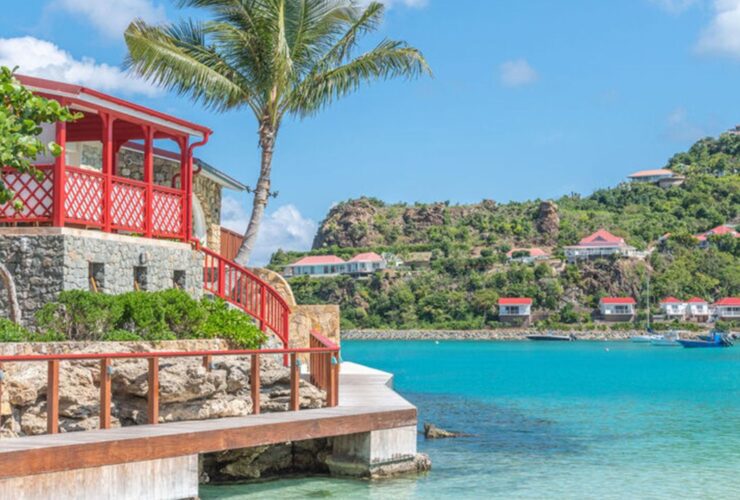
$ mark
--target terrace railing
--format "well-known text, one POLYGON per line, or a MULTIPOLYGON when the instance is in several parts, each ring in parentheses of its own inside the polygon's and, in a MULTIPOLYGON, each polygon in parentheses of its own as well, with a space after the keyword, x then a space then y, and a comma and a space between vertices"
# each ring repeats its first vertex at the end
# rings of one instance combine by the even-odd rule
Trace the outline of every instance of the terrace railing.
POLYGON ((144 359, 148 361, 147 415, 149 424, 157 424, 159 420, 159 360, 163 358, 185 358, 202 357, 204 366, 209 370, 212 365, 214 357, 251 357, 250 370, 250 394, 253 404, 253 414, 260 414, 260 356, 281 354, 290 358, 290 388, 289 411, 296 411, 300 410, 300 392, 301 364, 297 355, 309 355, 309 376, 313 383, 326 392, 326 406, 333 407, 338 403, 338 371, 339 347, 317 334, 312 334, 311 347, 295 349, 233 350, 173 352, 167 351, 153 352, 80 353, 16 355, 0 355, 0 399, 2 399, 3 381, 8 378, 3 371, 3 363, 47 362, 47 391, 46 395, 47 423, 47 433, 54 434, 59 432, 59 415, 60 363, 66 362, 98 360, 100 373, 100 429, 111 428, 111 406, 112 398, 111 381, 117 359, 144 359))
POLYGON ((18 172, 8 167, 1 169, 3 181, 9 189, 15 192, 13 200, 0 206, 0 224, 27 224, 42 225, 53 224, 55 211, 62 210, 62 225, 140 234, 160 238, 186 240, 185 205, 185 190, 162 186, 112 175, 108 177, 99 171, 67 166, 64 170, 64 189, 61 204, 55 197, 55 165, 41 165, 36 167, 38 175, 18 172), (19 202, 23 205, 18 211, 13 202, 19 202))

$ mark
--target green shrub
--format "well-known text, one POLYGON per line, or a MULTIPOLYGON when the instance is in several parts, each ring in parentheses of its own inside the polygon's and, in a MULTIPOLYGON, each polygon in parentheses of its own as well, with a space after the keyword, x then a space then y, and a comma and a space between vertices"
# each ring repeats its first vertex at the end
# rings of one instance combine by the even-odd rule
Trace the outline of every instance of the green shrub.
POLYGON ((46 304, 36 315, 37 325, 40 331, 54 335, 59 335, 72 340, 99 340, 104 333, 114 329, 121 319, 122 310, 116 296, 74 290, 61 292, 56 302, 46 304))
POLYGON ((32 335, 28 330, 21 326, 16 324, 9 320, 4 318, 0 318, 0 342, 20 342, 27 341, 32 335))
POLYGON ((256 349, 267 340, 267 336, 254 323, 252 318, 241 312, 228 306, 223 300, 217 300, 203 299, 200 304, 207 313, 207 317, 200 331, 200 336, 207 338, 220 338, 232 341, 241 348, 248 349, 256 349))
POLYGON ((107 341, 134 341, 143 340, 141 336, 133 332, 128 331, 120 329, 110 331, 103 336, 102 340, 107 341))

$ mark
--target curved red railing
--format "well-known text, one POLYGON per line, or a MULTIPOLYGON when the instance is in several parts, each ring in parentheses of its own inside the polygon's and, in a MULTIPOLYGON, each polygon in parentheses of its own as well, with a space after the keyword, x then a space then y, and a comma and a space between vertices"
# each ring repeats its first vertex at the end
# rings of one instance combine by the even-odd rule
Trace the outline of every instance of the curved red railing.
POLYGON ((289 323, 290 307, 280 294, 271 286, 252 272, 247 269, 209 249, 202 247, 198 249, 205 254, 203 286, 205 290, 217 296, 238 307, 251 316, 258 320, 260 328, 264 331, 271 330, 282 342, 285 347, 289 346, 289 323))

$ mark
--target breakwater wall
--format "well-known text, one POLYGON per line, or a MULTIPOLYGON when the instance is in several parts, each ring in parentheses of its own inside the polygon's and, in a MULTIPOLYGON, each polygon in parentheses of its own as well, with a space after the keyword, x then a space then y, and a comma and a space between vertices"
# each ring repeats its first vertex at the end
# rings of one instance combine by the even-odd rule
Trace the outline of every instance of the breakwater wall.
MULTIPOLYGON (((538 334, 543 334, 543 331, 517 328, 510 329, 472 330, 422 330, 418 329, 402 330, 348 330, 340 332, 342 340, 470 340, 493 341, 520 341, 527 340, 527 335, 538 334)), ((578 340, 593 341, 614 341, 627 340, 634 335, 644 335, 645 331, 636 329, 621 331, 612 330, 600 331, 588 331, 566 330, 552 331, 558 335, 574 335, 578 340)), ((707 333, 700 330, 700 332, 681 332, 682 338, 694 338, 707 333)))

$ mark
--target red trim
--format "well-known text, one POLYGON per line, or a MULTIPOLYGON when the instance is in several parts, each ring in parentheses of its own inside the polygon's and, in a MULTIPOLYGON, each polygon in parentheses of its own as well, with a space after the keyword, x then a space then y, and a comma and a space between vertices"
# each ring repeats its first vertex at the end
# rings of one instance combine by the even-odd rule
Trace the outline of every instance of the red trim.
POLYGON ((632 304, 632 305, 636 304, 635 298, 627 297, 605 297, 600 300, 600 303, 605 304, 632 304))
POLYGON ((683 302, 674 297, 667 297, 660 302, 661 304, 676 303, 681 303, 683 302))
POLYGON ((533 299, 529 298, 500 298, 498 302, 499 305, 530 305, 533 303, 533 299))

